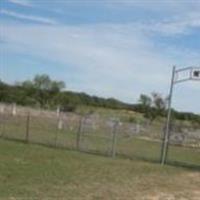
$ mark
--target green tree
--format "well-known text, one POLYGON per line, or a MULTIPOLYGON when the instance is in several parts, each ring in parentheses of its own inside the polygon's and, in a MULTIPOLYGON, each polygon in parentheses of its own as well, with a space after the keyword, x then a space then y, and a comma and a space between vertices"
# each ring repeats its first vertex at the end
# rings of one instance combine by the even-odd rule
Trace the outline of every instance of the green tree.
POLYGON ((153 92, 150 96, 143 94, 140 95, 139 103, 140 103, 141 110, 144 114, 144 117, 149 119, 151 122, 151 123, 159 116, 163 116, 165 113, 166 108, 166 104, 167 98, 163 98, 159 93, 153 92))
POLYGON ((141 94, 139 100, 139 102, 145 110, 146 108, 151 107, 152 101, 151 97, 147 96, 149 95, 141 94))
POLYGON ((152 94, 152 100, 155 107, 156 108, 160 110, 165 110, 166 108, 166 102, 167 98, 163 98, 161 94, 154 92, 152 94))
POLYGON ((65 88, 65 83, 62 81, 56 81, 51 79, 48 75, 44 74, 40 75, 36 75, 32 81, 28 80, 25 81, 21 83, 21 85, 25 90, 27 95, 30 96, 34 97, 41 107, 46 107, 48 108, 56 105, 54 101, 56 95, 57 96, 61 90, 65 88))

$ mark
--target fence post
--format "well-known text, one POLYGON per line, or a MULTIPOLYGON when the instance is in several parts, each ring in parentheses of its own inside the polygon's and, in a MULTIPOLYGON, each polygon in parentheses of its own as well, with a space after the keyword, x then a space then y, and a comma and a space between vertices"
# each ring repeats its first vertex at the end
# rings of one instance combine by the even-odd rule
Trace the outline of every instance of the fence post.
POLYGON ((60 106, 57 106, 56 114, 58 118, 60 115, 60 106))
POLYGON ((1 127, 0 133, 0 137, 3 137, 4 127, 5 123, 4 125, 4 106, 2 103, 0 106, 0 118, 1 124, 0 129, 1 127))
POLYGON ((3 115, 4 114, 5 106, 3 105, 1 105, 0 109, 0 113, 3 115))
POLYGON ((29 136, 30 122, 30 113, 29 111, 27 116, 26 123, 26 140, 25 138, 26 143, 29 143, 29 136))
POLYGON ((55 147, 57 147, 57 143, 59 130, 62 130, 63 126, 63 123, 61 117, 61 113, 59 113, 57 120, 57 126, 55 136, 55 147))
POLYGON ((111 146, 112 149, 111 150, 112 158, 115 158, 116 154, 116 149, 117 135, 117 130, 119 122, 117 121, 115 121, 112 129, 112 148, 111 146))
POLYGON ((77 150, 80 150, 80 145, 82 132, 83 126, 84 118, 82 115, 80 118, 78 130, 77 132, 76 145, 77 150))
POLYGON ((5 133, 5 129, 6 119, 4 114, 2 114, 1 117, 2 124, 1 128, 1 132, 0 137, 2 137, 3 138, 5 133))

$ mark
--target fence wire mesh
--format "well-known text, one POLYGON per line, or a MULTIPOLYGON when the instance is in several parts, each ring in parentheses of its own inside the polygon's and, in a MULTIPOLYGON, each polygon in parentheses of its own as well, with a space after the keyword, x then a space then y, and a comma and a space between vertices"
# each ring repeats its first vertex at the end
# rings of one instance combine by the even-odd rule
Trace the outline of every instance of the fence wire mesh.
MULTIPOLYGON (((74 149, 85 152, 102 154, 113 157, 118 156, 130 158, 136 158, 158 162, 160 161, 160 155, 163 138, 164 126, 163 127, 164 121, 158 121, 151 123, 147 121, 139 122, 125 122, 112 118, 108 118, 102 117, 96 114, 91 114, 83 115, 72 113, 61 113, 42 111, 37 111, 31 110, 14 113, 10 110, 2 113, 0 113, 0 135, 2 138, 20 140, 29 143, 33 143, 42 144, 59 148, 74 149)), ((200 128, 198 125, 188 126, 179 122, 172 124, 168 150, 167 161, 169 163, 179 163, 194 166, 200 168, 200 128)))
POLYGON ((189 126, 180 122, 173 122, 171 128, 169 140, 168 154, 167 159, 168 163, 183 163, 189 166, 194 166, 195 162, 200 168, 200 130, 198 125, 193 124, 193 126, 189 126))

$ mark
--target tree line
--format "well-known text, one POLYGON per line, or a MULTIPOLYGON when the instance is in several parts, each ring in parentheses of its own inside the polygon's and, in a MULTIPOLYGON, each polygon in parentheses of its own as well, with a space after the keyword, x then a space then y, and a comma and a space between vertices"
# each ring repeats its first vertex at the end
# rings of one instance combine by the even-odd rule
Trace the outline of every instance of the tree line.
MULTIPOLYGON (((144 113, 144 117, 147 118, 152 122, 157 118, 160 117, 166 117, 167 113, 167 109, 168 101, 169 100, 168 96, 164 97, 160 94, 155 92, 152 92, 151 95, 141 94, 139 99, 139 103, 136 107, 135 109, 139 112, 140 112, 144 113)), ((191 121, 196 123, 200 124, 200 116, 196 114, 188 112, 179 112, 175 110, 172 107, 172 116, 174 119, 191 121)))
POLYGON ((61 81, 52 80, 49 76, 44 74, 45 75, 36 75, 32 80, 28 80, 21 82, 16 83, 13 85, 8 84, 4 82, 0 81, 0 101, 8 103, 16 103, 20 105, 28 106, 39 107, 46 109, 54 109, 58 106, 65 111, 74 111, 77 105, 85 105, 103 107, 107 108, 120 109, 127 109, 128 105, 116 99, 112 98, 103 98, 89 95, 85 93, 81 93, 70 91, 65 91, 65 82, 61 81))
MULTIPOLYGON (((155 92, 150 95, 141 94, 139 98, 138 103, 134 104, 128 104, 113 98, 103 98, 89 95, 85 93, 81 93, 69 91, 66 91, 65 87, 65 83, 62 81, 53 80, 47 75, 43 74, 41 75, 36 75, 32 80, 28 80, 11 85, 4 82, 0 81, 0 102, 11 103, 16 103, 20 105, 26 106, 39 107, 46 109, 54 109, 59 106, 63 111, 75 111, 78 105, 83 105, 101 107, 115 109, 121 109, 132 110, 138 112, 143 113, 144 117, 148 119, 153 122, 157 117, 166 117, 167 104, 168 98, 161 95, 155 92)), ((194 121, 200 123, 200 116, 192 113, 188 113, 178 112, 173 109, 173 115, 176 119, 185 120, 189 120, 194 121)))

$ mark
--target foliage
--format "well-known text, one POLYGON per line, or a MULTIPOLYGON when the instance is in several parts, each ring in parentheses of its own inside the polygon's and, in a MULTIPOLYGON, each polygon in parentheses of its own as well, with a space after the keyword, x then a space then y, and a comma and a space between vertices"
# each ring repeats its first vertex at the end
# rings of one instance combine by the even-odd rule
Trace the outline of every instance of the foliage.
POLYGON ((67 111, 74 111, 77 105, 86 105, 109 108, 118 109, 127 109, 128 105, 113 98, 107 98, 109 99, 102 98, 95 96, 91 96, 84 93, 78 93, 70 91, 64 91, 65 86, 64 82, 52 80, 49 76, 44 74, 45 75, 36 75, 33 80, 27 80, 23 82, 13 85, 9 85, 0 81, 0 89, 1 93, 0 100, 2 102, 12 103, 14 102, 18 104, 23 105, 38 106, 42 108, 54 109, 58 106, 60 106, 62 110, 67 111))
POLYGON ((163 98, 162 95, 159 94, 155 92, 153 92, 150 96, 143 94, 140 95, 140 97, 139 102, 141 111, 144 113, 144 117, 150 119, 151 122, 153 122, 156 118, 160 116, 164 116, 166 112, 166 108, 167 98, 163 98))
MULTIPOLYGON (((0 102, 12 103, 16 103, 20 105, 52 109, 56 109, 59 105, 62 111, 75 111, 78 105, 84 105, 88 106, 108 108, 113 109, 117 109, 130 110, 138 112, 143 113, 145 118, 149 118, 152 123, 157 117, 161 116, 162 117, 166 115, 166 110, 167 98, 159 94, 154 92, 149 96, 145 94, 140 94, 139 104, 129 104, 125 103, 113 98, 108 98, 108 99, 95 96, 91 96, 84 93, 80 93, 69 91, 64 90, 66 84, 62 81, 52 80, 48 75, 42 74, 44 75, 37 75, 31 80, 27 80, 20 83, 14 85, 10 85, 0 81, 0 102)), ((200 123, 200 116, 192 113, 184 113, 173 111, 173 114, 176 119, 185 120, 189 120, 195 123, 200 123)))

